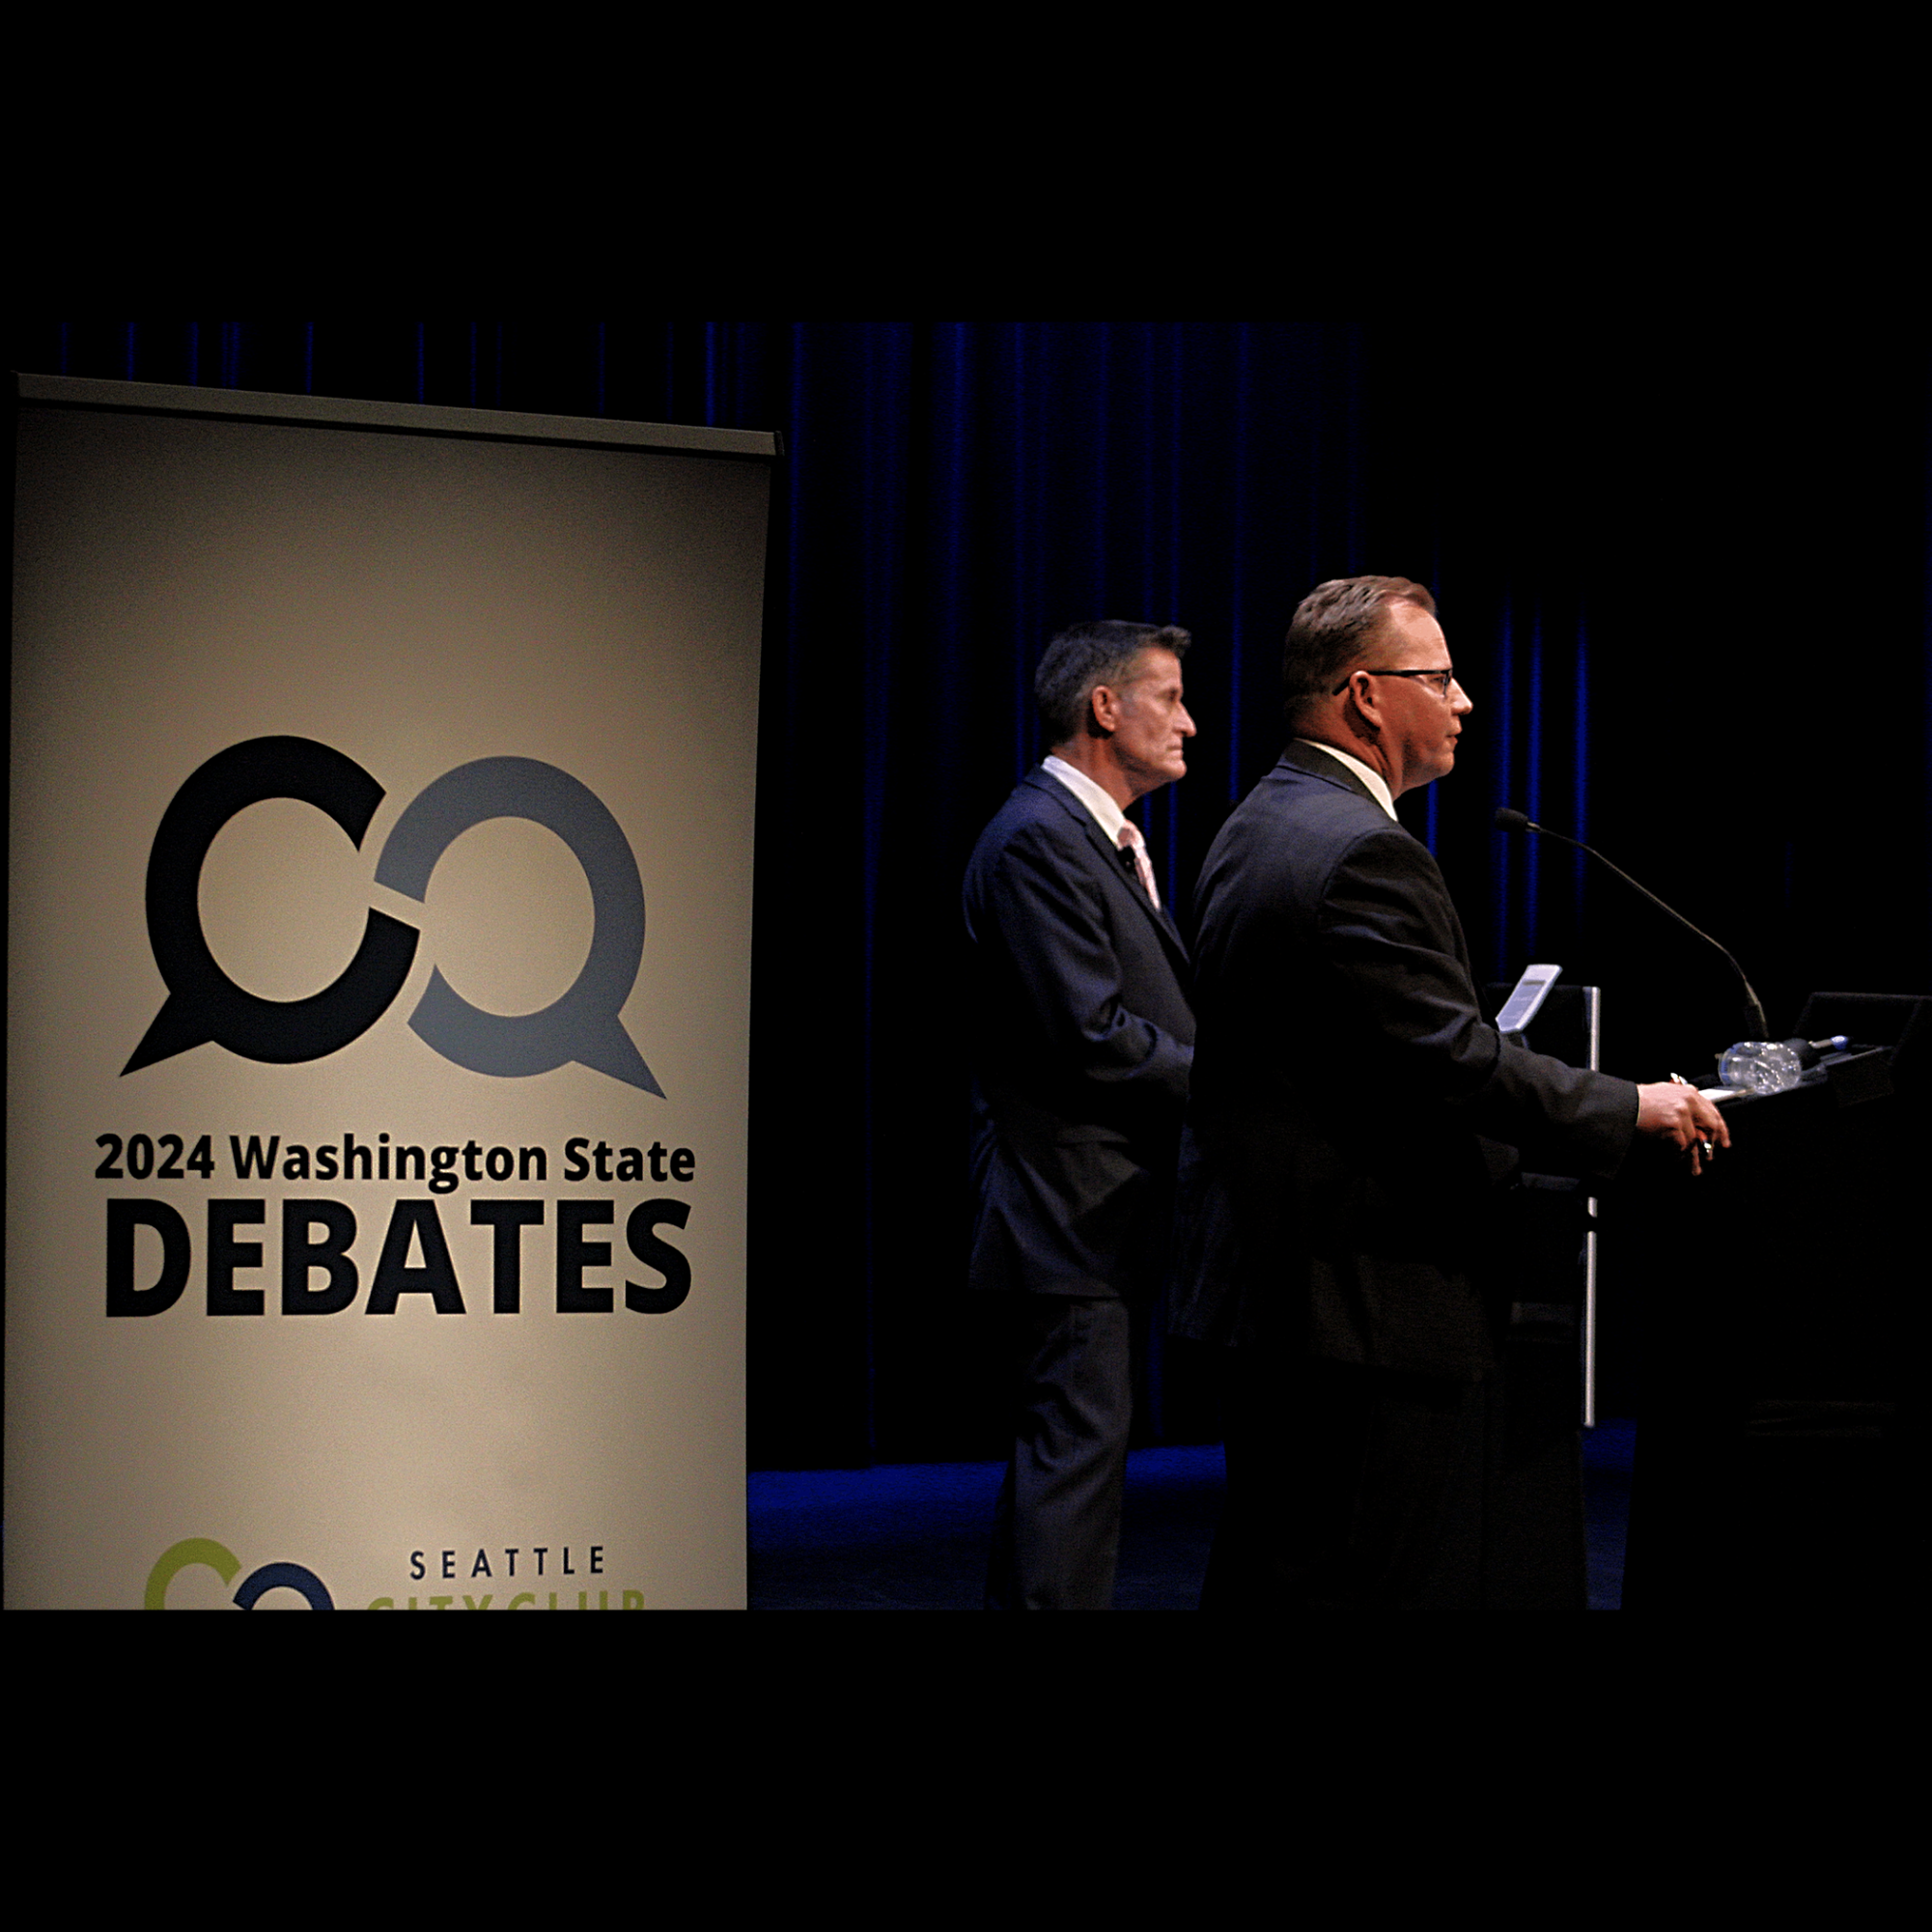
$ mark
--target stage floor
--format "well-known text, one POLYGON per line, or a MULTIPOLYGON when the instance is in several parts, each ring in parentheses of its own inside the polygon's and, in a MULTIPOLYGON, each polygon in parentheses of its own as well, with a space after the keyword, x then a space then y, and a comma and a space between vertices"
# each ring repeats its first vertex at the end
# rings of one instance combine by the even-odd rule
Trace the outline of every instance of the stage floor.
MULTIPOLYGON (((749 1479, 750 1608, 754 1610, 977 1610, 983 1593, 989 1533, 1002 1468, 998 1463, 884 1465, 870 1469, 754 1472, 749 1479)), ((1116 1610, 1194 1610, 1219 1508, 1223 1465, 1219 1445, 1136 1450, 1130 1455, 1116 1610)), ((1584 1436, 1590 1610, 1619 1608, 1635 1424, 1612 1420, 1584 1436)))

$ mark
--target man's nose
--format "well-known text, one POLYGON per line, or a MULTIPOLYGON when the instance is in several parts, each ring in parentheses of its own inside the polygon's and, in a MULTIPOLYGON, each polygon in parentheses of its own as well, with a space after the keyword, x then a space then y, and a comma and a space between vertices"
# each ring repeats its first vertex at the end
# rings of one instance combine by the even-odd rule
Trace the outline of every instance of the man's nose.
POLYGON ((1191 737, 1196 735, 1196 727, 1184 705, 1179 709, 1178 721, 1178 728, 1184 737, 1191 737))

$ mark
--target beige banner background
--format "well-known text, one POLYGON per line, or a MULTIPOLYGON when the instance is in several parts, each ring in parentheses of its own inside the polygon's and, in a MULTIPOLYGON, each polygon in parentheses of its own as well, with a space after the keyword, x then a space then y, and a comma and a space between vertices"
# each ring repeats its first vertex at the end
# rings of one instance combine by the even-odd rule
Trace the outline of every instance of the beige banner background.
MULTIPOLYGON (((162 1553, 187 1538, 212 1539, 248 1574, 270 1562, 312 1570, 339 1606, 448 1602, 724 1607, 743 1604, 742 1289, 751 861, 758 654, 769 475, 765 462, 623 447, 598 423, 599 447, 28 404, 21 408, 13 717, 8 1257, 7 1604, 136 1607, 162 1553), (147 938, 143 884, 155 826, 183 779, 227 745, 275 733, 318 740, 359 763, 386 791, 360 849, 310 805, 268 799, 229 821, 202 871, 201 920, 218 963, 248 992, 282 1001, 320 992, 350 963, 372 906, 423 932, 404 992, 360 1039, 309 1065, 260 1065, 210 1043, 124 1077, 120 1073, 166 994, 147 938), (612 812, 636 856, 647 912, 642 966, 622 1016, 664 1098, 574 1064, 530 1078, 489 1078, 438 1057, 406 1025, 434 967, 479 1008, 528 1013, 569 987, 590 945, 590 891, 572 853, 546 828, 509 818, 475 826, 447 850, 423 906, 373 884, 376 856, 401 810, 434 778, 467 761, 511 754, 558 766, 612 812), (544 1182, 470 1182, 432 1197, 421 1183, 238 1180, 230 1139, 340 1145, 342 1141, 546 1149, 544 1182), (165 1314, 110 1320, 105 1311, 105 1203, 112 1194, 163 1200, 182 1214, 194 1246, 187 1290, 165 1314), (356 1215, 357 1302, 332 1316, 279 1313, 281 1201, 289 1196, 345 1201, 356 1215), (442 1315, 419 1293, 385 1316, 365 1309, 392 1202, 434 1198, 466 1309, 442 1315), (266 1298, 259 1317, 207 1313, 208 1198, 262 1198, 262 1265, 235 1277, 266 1298), (690 1295, 670 1314, 627 1310, 624 1282, 659 1283, 625 1251, 626 1216, 646 1197, 686 1202, 689 1224, 660 1230, 690 1258, 690 1295), (558 1313, 553 1254, 562 1199, 610 1201, 612 1262, 585 1278, 615 1290, 612 1313, 558 1313), (522 1312, 491 1312, 491 1229, 469 1222, 474 1198, 542 1199, 546 1222, 524 1234, 522 1312), (107 1135, 210 1137, 213 1177, 98 1179, 107 1135), (689 1182, 566 1180, 566 1141, 692 1153, 689 1182)), ((198 1565, 169 1585, 169 1606, 228 1603, 233 1583, 198 1565)), ((159 1243, 141 1235, 136 1285, 155 1278, 159 1243)), ((416 429, 480 417, 393 410, 416 429)))

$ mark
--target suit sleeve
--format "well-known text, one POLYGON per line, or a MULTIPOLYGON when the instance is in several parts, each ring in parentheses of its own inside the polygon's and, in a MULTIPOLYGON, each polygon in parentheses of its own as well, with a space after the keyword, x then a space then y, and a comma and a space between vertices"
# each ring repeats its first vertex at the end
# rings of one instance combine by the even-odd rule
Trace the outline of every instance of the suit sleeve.
POLYGON ((1177 1114, 1187 1096, 1191 1048, 1128 1005, 1103 891, 1084 857, 1073 857, 1035 826, 1015 835, 990 870, 977 905, 967 908, 974 941, 1002 957, 1012 976, 1013 991, 1033 1022, 1039 1038, 1059 1063, 1082 1078, 1171 1103, 1177 1114))
POLYGON ((1356 841, 1331 873, 1319 914, 1318 945, 1382 1049, 1380 1065, 1361 1074, 1387 1082, 1397 1096, 1447 1103, 1480 1134, 1523 1146, 1560 1151, 1577 1171, 1606 1179, 1619 1165, 1634 1134, 1638 1101, 1635 1085, 1515 1047, 1483 1021, 1464 956, 1460 924, 1434 858, 1418 842, 1394 825, 1356 841))

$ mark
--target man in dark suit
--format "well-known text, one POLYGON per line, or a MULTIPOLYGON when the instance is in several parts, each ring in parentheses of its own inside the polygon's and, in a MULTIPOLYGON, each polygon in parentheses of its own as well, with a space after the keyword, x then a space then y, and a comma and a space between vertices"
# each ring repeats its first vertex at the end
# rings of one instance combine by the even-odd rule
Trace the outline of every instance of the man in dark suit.
POLYGON ((1036 674, 1035 692, 1054 750, 1016 789, 978 841, 965 880, 965 911, 976 967, 974 1176, 980 1200, 969 1271, 973 1288, 1009 1296, 1019 1399, 1014 1447, 997 1506, 987 1603, 996 1609, 1108 1609, 1112 1599, 1131 1407, 1129 1304, 1159 1289, 1171 1209, 1171 1175, 1188 1085, 1194 1025, 1182 985, 1187 956, 1127 807, 1185 773, 1185 742, 1195 731, 1181 697, 1186 630, 1105 620, 1066 630, 1052 641, 1036 674))
POLYGON ((1461 925, 1432 854, 1396 822, 1392 799, 1449 772, 1470 702, 1456 678, 1429 591, 1403 578, 1362 577, 1322 584, 1298 609, 1286 642, 1284 680, 1292 743, 1227 823, 1208 856, 1197 895, 1195 1002, 1200 1025, 1184 1180, 1191 1219, 1175 1314, 1179 1332, 1232 1344, 1226 1512, 1211 1565, 1205 1607, 1413 1608, 1427 1579, 1472 1386, 1493 1363, 1479 1273, 1489 1215, 1526 1149, 1542 1168, 1607 1182, 1639 1134, 1671 1142, 1697 1167, 1728 1137, 1718 1110, 1689 1087, 1643 1085, 1570 1067, 1508 1042, 1481 1019, 1461 925))

